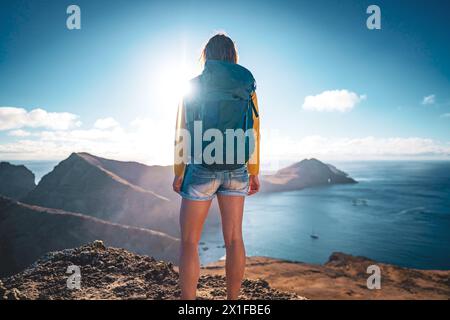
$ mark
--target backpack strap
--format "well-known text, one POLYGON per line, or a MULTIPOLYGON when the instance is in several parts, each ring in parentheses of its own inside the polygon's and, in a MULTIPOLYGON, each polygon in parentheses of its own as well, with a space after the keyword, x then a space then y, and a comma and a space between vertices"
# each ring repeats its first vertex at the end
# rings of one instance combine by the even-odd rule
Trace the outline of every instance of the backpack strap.
POLYGON ((244 120, 245 124, 245 130, 249 129, 248 126, 248 121, 249 111, 251 112, 251 116, 253 116, 253 113, 258 119, 259 115, 259 114, 253 102, 252 95, 251 93, 249 96, 247 111, 246 110, 244 120))
POLYGON ((250 98, 249 103, 250 103, 254 114, 255 114, 256 118, 259 118, 259 114, 253 102, 252 95, 253 94, 250 94, 250 98))

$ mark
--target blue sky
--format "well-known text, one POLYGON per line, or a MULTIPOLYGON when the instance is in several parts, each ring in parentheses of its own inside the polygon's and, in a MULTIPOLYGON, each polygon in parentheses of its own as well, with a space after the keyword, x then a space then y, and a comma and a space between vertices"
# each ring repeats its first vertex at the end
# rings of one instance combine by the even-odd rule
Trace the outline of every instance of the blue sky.
POLYGON ((240 56, 240 63, 250 69, 256 78, 261 112, 263 162, 289 161, 312 156, 331 159, 450 158, 450 23, 448 17, 449 1, 140 1, 66 1, 62 0, 44 1, 0 0, 0 159, 62 159, 72 151, 87 151, 110 157, 156 163, 170 163, 175 111, 182 83, 198 71, 198 58, 201 48, 215 31, 224 31, 236 41, 240 56), (71 3, 81 7, 81 30, 68 30, 66 9, 71 3), (368 30, 366 7, 376 3, 381 9, 381 30, 368 30))

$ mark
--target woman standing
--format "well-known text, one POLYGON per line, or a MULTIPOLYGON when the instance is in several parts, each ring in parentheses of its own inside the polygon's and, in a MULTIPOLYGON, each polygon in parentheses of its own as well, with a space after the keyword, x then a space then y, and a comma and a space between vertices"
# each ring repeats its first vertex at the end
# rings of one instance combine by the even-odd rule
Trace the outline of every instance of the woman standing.
POLYGON ((181 295, 181 299, 195 299, 200 270, 198 247, 204 222, 206 218, 213 198, 217 195, 221 215, 223 236, 226 249, 226 273, 227 299, 238 299, 245 268, 245 251, 242 234, 242 224, 245 196, 258 192, 260 187, 258 176, 259 172, 259 117, 255 81, 250 71, 238 64, 238 55, 234 42, 224 34, 217 34, 210 39, 202 51, 201 59, 204 68, 201 75, 191 80, 193 91, 189 96, 185 97, 179 107, 177 117, 175 148, 175 157, 173 189, 182 196, 180 213, 181 245, 179 266, 181 295), (194 135, 200 131, 203 136, 199 146, 194 135), (204 140, 215 142, 214 148, 208 147, 204 140), (237 133, 230 139, 226 138, 231 131, 237 133), (218 133, 225 134, 221 138, 218 133))

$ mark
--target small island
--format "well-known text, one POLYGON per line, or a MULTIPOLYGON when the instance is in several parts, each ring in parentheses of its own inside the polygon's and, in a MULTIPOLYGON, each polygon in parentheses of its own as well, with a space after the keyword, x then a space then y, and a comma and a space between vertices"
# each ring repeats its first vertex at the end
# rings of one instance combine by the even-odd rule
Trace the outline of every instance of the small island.
POLYGON ((314 158, 309 159, 305 159, 290 166, 278 170, 275 174, 262 176, 262 192, 268 192, 297 190, 309 187, 340 184, 347 184, 358 183, 346 173, 329 164, 324 163, 314 158))

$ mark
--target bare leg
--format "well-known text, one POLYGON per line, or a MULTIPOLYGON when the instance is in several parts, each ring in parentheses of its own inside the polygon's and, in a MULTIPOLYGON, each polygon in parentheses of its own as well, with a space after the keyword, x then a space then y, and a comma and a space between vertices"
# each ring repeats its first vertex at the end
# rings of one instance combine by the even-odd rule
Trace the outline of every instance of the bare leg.
POLYGON ((227 294, 227 299, 232 300, 236 300, 239 295, 242 280, 244 275, 245 265, 245 249, 242 234, 242 222, 245 196, 232 196, 218 195, 218 200, 221 213, 223 234, 226 248, 226 272, 227 294))
POLYGON ((210 207, 211 201, 195 201, 184 199, 182 199, 180 214, 181 241, 180 248, 179 273, 179 282, 181 290, 181 299, 186 300, 194 300, 196 297, 196 293, 197 285, 200 273, 200 265, 198 251, 198 243, 199 243, 204 222, 206 218, 210 207))

